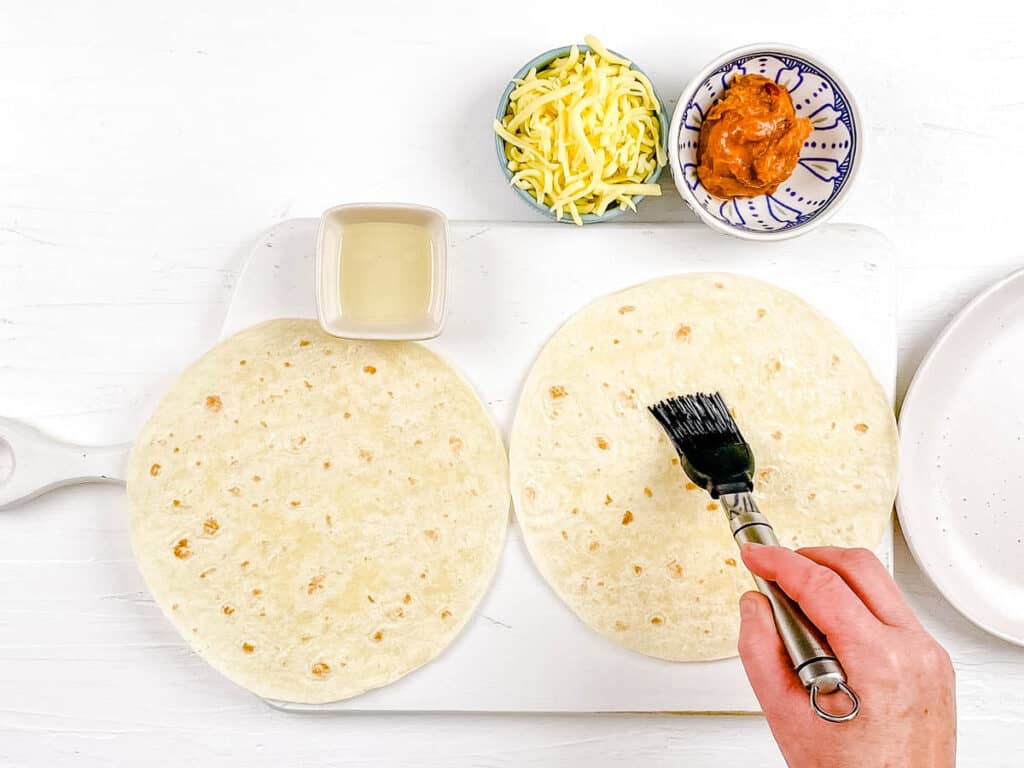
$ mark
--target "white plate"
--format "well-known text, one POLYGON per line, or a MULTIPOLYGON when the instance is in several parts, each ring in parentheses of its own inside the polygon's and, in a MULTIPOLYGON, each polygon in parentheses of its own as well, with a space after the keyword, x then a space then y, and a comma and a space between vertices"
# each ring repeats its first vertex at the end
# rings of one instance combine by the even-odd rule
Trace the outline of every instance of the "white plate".
POLYGON ((943 331, 916 373, 906 397, 900 419, 900 488, 897 506, 903 532, 916 561, 950 603, 968 619, 991 634, 1024 646, 1024 440, 1024 269, 995 284, 969 304, 943 331))

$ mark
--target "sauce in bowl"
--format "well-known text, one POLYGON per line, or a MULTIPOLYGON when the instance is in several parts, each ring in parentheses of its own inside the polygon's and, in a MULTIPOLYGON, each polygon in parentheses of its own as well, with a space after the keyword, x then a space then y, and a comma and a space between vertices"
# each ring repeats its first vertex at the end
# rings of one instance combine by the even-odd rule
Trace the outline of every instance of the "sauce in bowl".
POLYGON ((796 116, 792 100, 787 90, 762 75, 737 75, 718 101, 711 107, 701 126, 698 151, 698 178, 710 194, 725 198, 746 197, 773 193, 793 172, 799 159, 801 147, 814 128, 809 119, 796 116))

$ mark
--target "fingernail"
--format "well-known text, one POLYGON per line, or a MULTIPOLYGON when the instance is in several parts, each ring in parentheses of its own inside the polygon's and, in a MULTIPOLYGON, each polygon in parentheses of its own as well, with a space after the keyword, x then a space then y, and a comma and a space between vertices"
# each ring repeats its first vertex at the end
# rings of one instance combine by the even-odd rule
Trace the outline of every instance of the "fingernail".
POLYGON ((755 542, 747 542, 742 545, 742 548, 747 548, 751 550, 755 550, 764 547, 765 545, 755 542))
POLYGON ((753 592, 748 592, 741 595, 740 607, 741 618, 752 618, 756 612, 755 596, 753 592))

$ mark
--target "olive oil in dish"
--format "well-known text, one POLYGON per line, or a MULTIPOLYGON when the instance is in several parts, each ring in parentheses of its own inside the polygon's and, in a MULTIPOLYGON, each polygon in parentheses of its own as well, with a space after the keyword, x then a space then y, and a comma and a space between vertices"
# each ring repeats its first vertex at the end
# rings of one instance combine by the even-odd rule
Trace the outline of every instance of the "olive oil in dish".
POLYGON ((422 205, 351 203, 330 208, 322 214, 318 228, 315 259, 317 316, 324 332, 342 338, 376 340, 422 340, 438 337, 446 319, 448 283, 447 254, 449 235, 447 219, 442 211, 422 205))
POLYGON ((340 314, 345 321, 404 324, 422 321, 428 317, 433 277, 434 254, 431 233, 426 227, 417 224, 389 222, 345 223, 341 234, 339 280, 340 314))

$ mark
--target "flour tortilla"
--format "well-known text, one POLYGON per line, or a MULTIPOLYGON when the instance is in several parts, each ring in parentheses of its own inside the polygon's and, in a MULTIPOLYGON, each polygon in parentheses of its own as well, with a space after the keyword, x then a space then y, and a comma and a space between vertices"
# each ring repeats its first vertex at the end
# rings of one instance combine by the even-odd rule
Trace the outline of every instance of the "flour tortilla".
POLYGON ((133 453, 128 474, 132 540, 139 566, 155 599, 194 650, 233 681, 267 698, 306 703, 331 702, 388 684, 431 660, 453 640, 480 600, 494 573, 507 527, 509 508, 506 455, 497 432, 473 391, 444 361, 417 344, 344 341, 326 335, 310 320, 278 320, 243 331, 210 351, 181 376, 144 428, 133 453))
POLYGON ((896 488, 896 424, 887 397, 850 341, 831 323, 797 297, 765 283, 731 274, 694 274, 657 280, 598 300, 570 319, 542 350, 525 384, 512 432, 510 455, 514 505, 531 555, 547 581, 581 619, 604 636, 641 653, 676 661, 708 660, 736 655, 739 595, 753 587, 719 505, 687 480, 667 439, 645 407, 669 395, 721 390, 757 458, 756 498, 785 546, 832 545, 876 547, 889 521, 896 488))

